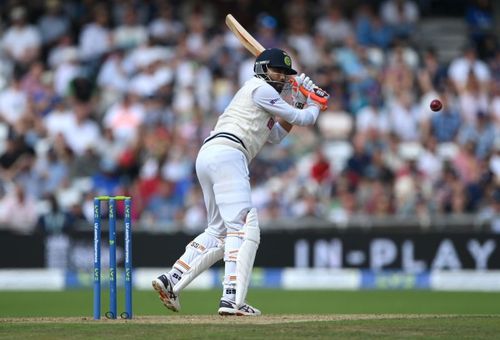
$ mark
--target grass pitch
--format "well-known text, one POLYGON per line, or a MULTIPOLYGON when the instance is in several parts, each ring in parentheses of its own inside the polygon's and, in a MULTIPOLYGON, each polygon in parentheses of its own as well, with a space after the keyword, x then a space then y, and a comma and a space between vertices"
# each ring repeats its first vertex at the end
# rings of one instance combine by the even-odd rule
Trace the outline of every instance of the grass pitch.
POLYGON ((496 316, 422 315, 367 315, 363 314, 347 315, 288 315, 239 318, 235 317, 194 316, 150 317, 138 317, 133 320, 104 320, 97 322, 87 318, 0 319, 0 338, 35 339, 189 339, 328 339, 334 338, 357 339, 386 338, 410 338, 433 339, 453 338, 490 339, 497 337, 500 331, 500 318, 496 316))
MULTIPOLYGON (((216 313, 221 291, 185 291, 181 297, 182 313, 173 313, 165 309, 153 291, 134 291, 134 320, 92 320, 92 292, 88 290, 78 290, 59 292, 0 292, 0 338, 74 339, 85 338, 99 339, 138 338, 187 339, 256 339, 347 338, 351 339, 370 338, 489 338, 499 337, 500 331, 500 293, 407 291, 304 291, 250 290, 249 301, 263 311, 264 315, 260 317, 218 317, 216 313)), ((107 296, 103 290, 103 313, 108 305, 107 296)), ((124 306, 119 304, 119 312, 124 306)), ((119 302, 124 299, 119 295, 119 302)))

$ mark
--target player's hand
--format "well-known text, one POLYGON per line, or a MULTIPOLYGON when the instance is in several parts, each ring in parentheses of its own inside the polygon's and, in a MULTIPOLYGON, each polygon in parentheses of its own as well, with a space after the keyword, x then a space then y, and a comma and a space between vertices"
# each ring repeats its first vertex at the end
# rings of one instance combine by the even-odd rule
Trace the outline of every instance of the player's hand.
POLYGON ((316 86, 310 77, 307 76, 303 73, 298 76, 295 76, 293 80, 294 84, 292 85, 297 87, 303 87, 308 91, 312 91, 313 88, 316 87, 316 86))
POLYGON ((291 80, 293 85, 297 87, 302 85, 304 80, 306 76, 304 73, 303 73, 298 76, 294 76, 291 80))
POLYGON ((309 77, 303 73, 298 76, 296 76, 291 79, 294 102, 295 107, 303 108, 304 104, 311 105, 318 105, 323 112, 327 109, 327 103, 329 98, 329 94, 317 86, 309 77))
MULTIPOLYGON (((328 105, 329 94, 325 92, 325 91, 318 87, 315 87, 313 90, 307 93, 307 97, 306 104, 309 105, 315 105, 319 107, 321 111, 325 111, 328 107, 327 103, 328 105)), ((306 95, 305 93, 302 94, 306 95)))
POLYGON ((299 76, 302 81, 301 86, 307 90, 308 91, 312 91, 316 86, 310 77, 305 75, 303 72, 300 76, 299 76))
POLYGON ((294 106, 298 108, 303 108, 307 100, 307 95, 303 93, 311 92, 315 85, 311 79, 303 73, 298 76, 291 78, 292 90, 292 94, 293 98, 294 106), (304 88, 301 92, 300 88, 304 88), (307 91, 302 91, 305 89, 307 91))

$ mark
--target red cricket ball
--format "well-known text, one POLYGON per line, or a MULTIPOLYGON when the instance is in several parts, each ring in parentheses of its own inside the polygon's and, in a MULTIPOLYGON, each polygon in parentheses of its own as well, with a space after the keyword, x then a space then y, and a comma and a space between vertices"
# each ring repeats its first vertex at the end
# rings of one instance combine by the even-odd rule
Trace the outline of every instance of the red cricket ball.
POLYGON ((440 111, 442 109, 442 105, 443 106, 441 101, 437 99, 435 99, 430 103, 430 107, 432 111, 437 112, 435 111, 440 111))

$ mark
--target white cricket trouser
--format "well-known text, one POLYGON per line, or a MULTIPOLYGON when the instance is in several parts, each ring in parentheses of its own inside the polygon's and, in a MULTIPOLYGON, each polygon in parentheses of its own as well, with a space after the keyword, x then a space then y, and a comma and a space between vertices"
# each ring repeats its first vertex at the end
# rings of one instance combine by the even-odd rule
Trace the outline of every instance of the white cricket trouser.
POLYGON ((241 151, 226 145, 212 144, 214 145, 206 145, 200 151, 196 160, 196 171, 202 190, 207 211, 208 225, 206 232, 212 235, 220 238, 225 236, 228 230, 235 231, 240 231, 245 222, 246 215, 251 207, 251 191, 249 177, 248 163, 245 156, 241 151))

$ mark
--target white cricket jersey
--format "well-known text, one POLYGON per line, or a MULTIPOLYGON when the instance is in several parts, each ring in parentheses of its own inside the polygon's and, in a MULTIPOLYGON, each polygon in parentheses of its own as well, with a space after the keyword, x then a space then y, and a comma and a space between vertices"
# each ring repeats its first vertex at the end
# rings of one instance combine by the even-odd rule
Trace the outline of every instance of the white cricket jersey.
POLYGON ((202 148, 214 143, 230 145, 242 151, 250 162, 261 149, 268 139, 275 124, 275 118, 280 117, 294 125, 309 125, 314 124, 319 113, 319 108, 313 104, 303 109, 297 109, 285 102, 274 88, 261 78, 254 77, 247 81, 244 85, 236 94, 225 110, 220 116, 215 127, 202 148), (213 138, 217 133, 219 137, 213 138))

